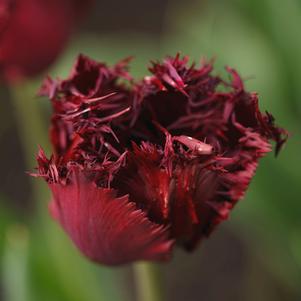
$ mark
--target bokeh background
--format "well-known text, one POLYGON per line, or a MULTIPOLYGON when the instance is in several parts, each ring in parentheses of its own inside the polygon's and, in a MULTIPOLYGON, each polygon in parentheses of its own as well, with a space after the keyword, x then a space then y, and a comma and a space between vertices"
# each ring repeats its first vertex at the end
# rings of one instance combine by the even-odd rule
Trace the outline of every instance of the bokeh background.
MULTIPOLYGON (((132 72, 138 78, 148 73, 147 68, 149 60, 162 58, 167 54, 173 55, 179 52, 189 55, 196 62, 202 57, 216 57, 216 72, 224 74, 224 66, 229 65, 237 69, 244 78, 247 89, 259 92, 261 109, 272 112, 278 124, 288 129, 292 134, 285 148, 277 158, 272 154, 263 159, 245 199, 238 204, 230 218, 193 254, 177 251, 172 262, 160 266, 167 300, 212 301, 222 300, 253 301, 301 300, 301 131, 301 2, 297 0, 188 0, 184 1, 160 0, 105 1, 98 0, 84 23, 55 64, 46 72, 54 76, 67 76, 76 55, 80 52, 87 54, 98 60, 113 63, 126 56, 133 55, 132 72)), ((48 191, 42 181, 28 177, 24 172, 34 168, 34 154, 39 143, 49 151, 47 140, 47 127, 50 111, 49 102, 34 96, 42 79, 37 79, 12 91, 2 84, 1 88, 0 133, 0 300, 11 301, 127 301, 136 300, 132 267, 110 268, 93 265, 80 255, 56 223, 52 221, 47 212, 48 191), (16 109, 15 97, 25 99, 16 109)))

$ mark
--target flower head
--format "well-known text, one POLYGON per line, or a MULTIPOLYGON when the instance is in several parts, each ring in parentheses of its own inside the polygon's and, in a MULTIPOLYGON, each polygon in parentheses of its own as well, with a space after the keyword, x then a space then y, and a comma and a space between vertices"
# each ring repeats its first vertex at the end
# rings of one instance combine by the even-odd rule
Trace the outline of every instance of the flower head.
POLYGON ((166 58, 163 63, 155 62, 150 69, 152 75, 135 84, 127 70, 128 58, 111 68, 80 55, 68 79, 64 80, 54 80, 47 78, 40 93, 50 97, 54 112, 52 117, 51 136, 54 152, 49 160, 41 149, 38 156, 38 174, 48 182, 53 194, 50 210, 82 252, 91 259, 104 264, 119 264, 137 260, 166 260, 170 257, 172 249, 176 244, 190 251, 221 222, 226 219, 236 202, 242 198, 255 172, 259 159, 271 150, 270 140, 275 140, 277 153, 286 140, 287 132, 275 126, 272 114, 259 112, 257 93, 246 93, 242 80, 234 69, 226 68, 233 79, 229 82, 212 75, 212 62, 202 62, 200 66, 188 65, 188 58, 172 57, 166 58))
POLYGON ((88 7, 90 1, 76 0, 1 0, 0 7, 0 70, 1 76, 10 81, 15 81, 27 77, 35 76, 46 69, 57 57, 62 50, 70 36, 84 8, 88 7))

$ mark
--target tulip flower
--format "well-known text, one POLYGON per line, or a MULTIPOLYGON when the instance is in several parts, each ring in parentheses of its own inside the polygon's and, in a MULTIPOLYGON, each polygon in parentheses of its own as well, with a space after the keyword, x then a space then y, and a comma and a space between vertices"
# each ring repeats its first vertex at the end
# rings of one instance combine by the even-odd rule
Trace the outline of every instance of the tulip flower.
POLYGON ((25 78, 36 76, 50 66, 62 51, 70 37, 83 12, 89 6, 91 1, 75 0, 0 0, 0 71, 1 77, 8 81, 13 82, 21 80, 25 78))
POLYGON ((244 195, 254 175, 260 158, 272 150, 271 141, 275 141, 277 154, 287 138, 286 131, 276 126, 271 113, 261 113, 258 104, 258 95, 245 90, 243 81, 234 69, 226 68, 232 80, 226 80, 214 74, 212 62, 202 61, 200 65, 189 65, 187 57, 168 57, 162 62, 153 62, 150 70, 152 74, 135 83, 129 74, 127 67, 129 60, 122 61, 111 68, 80 54, 69 77, 65 80, 46 78, 40 93, 49 97, 53 108, 50 134, 54 152, 48 159, 41 148, 38 155, 38 175, 46 180, 52 192, 50 207, 51 214, 59 222, 81 252, 94 261, 109 265, 117 265, 139 260, 165 261, 171 257, 173 248, 177 246, 193 251, 203 239, 209 236, 219 223, 227 219, 234 206, 244 195))

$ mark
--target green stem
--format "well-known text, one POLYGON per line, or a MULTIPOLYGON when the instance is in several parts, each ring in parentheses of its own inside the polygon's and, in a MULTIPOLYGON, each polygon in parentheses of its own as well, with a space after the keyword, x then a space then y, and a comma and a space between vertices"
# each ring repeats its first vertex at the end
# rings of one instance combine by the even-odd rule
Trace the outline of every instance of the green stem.
POLYGON ((11 99, 17 123, 18 123, 18 129, 23 148, 24 153, 26 162, 28 166, 32 167, 36 165, 34 154, 37 154, 38 144, 43 145, 44 148, 49 145, 48 141, 48 137, 46 128, 46 124, 43 119, 40 106, 42 101, 37 97, 35 97, 37 90, 37 86, 30 82, 28 83, 14 86, 10 88, 11 99))
POLYGON ((162 286, 162 277, 159 266, 151 263, 139 262, 134 265, 134 275, 136 286, 137 301, 163 301, 165 300, 163 291, 162 286))
MULTIPOLYGON (((35 156, 38 151, 38 146, 40 145, 49 150, 48 135, 47 136, 46 123, 43 119, 41 109, 41 100, 36 96, 38 88, 37 84, 31 81, 10 87, 10 97, 13 107, 13 109, 17 124, 19 137, 22 145, 23 153, 27 171, 32 171, 36 164, 35 156)), ((46 189, 46 185, 35 179, 31 178, 31 184, 33 188, 33 199, 37 207, 45 207, 45 204, 49 197, 49 195, 46 189)), ((39 214, 46 212, 44 209, 39 211, 39 214)), ((44 214, 39 216, 42 217, 46 215, 44 214)))
POLYGON ((2 278, 4 286, 3 287, 5 298, 5 300, 10 301, 26 301, 31 300, 30 295, 28 288, 28 236, 27 227, 20 225, 12 225, 7 229, 6 238, 4 252, 2 260, 2 278))

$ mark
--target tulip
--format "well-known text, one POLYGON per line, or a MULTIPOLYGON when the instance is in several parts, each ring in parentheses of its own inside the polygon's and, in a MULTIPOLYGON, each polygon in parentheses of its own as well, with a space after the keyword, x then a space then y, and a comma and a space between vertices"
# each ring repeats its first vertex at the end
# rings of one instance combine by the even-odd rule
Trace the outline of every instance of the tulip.
POLYGON ((228 81, 214 74, 212 62, 202 61, 200 66, 189 65, 187 57, 168 57, 162 63, 154 62, 149 70, 153 74, 136 83, 128 73, 128 58, 110 67, 80 54, 69 77, 65 80, 46 78, 40 93, 50 98, 53 110, 50 134, 54 152, 48 159, 41 148, 38 155, 38 175, 47 181, 53 196, 50 206, 51 215, 59 222, 82 253, 95 262, 110 265, 117 265, 139 260, 164 261, 169 259, 175 246, 193 251, 203 239, 209 236, 219 223, 227 219, 234 206, 244 195, 255 173, 260 158, 272 150, 270 141, 275 141, 277 154, 287 138, 287 132, 274 124, 274 119, 270 113, 261 113, 258 104, 258 95, 245 90, 243 81, 235 70, 227 67, 232 80, 228 81))
POLYGON ((83 12, 89 7, 91 1, 75 0, 0 0, 0 74, 6 81, 13 82, 36 76, 45 70, 52 64, 62 51, 66 45, 83 12))

